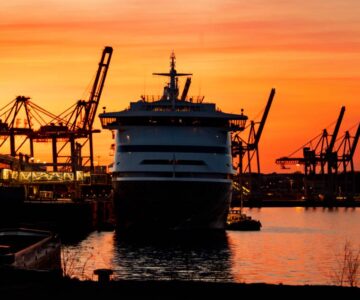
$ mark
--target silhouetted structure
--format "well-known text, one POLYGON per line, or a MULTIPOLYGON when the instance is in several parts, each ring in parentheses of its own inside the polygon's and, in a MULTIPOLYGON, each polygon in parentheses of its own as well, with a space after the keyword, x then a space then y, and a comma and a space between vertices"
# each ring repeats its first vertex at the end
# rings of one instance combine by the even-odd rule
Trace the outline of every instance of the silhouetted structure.
MULTIPOLYGON (((40 163, 43 168, 51 166, 53 171, 64 170, 75 172, 89 166, 90 170, 94 171, 93 134, 101 131, 93 129, 93 125, 110 62, 113 49, 105 46, 91 91, 90 96, 88 100, 80 100, 74 105, 59 115, 55 115, 32 102, 29 97, 19 96, 0 110, 0 137, 3 141, 0 144, 0 149, 4 148, 7 141, 9 140, 10 150, 9 155, 15 158, 12 165, 19 165, 31 163, 32 171, 36 169, 37 165, 34 161, 34 142, 52 142, 52 162, 40 163), (89 155, 85 157, 81 151, 87 142, 89 145, 89 155), (16 137, 20 137, 21 141, 17 144, 16 137), (68 154, 64 154, 65 150, 70 148, 68 154), (24 149, 28 143, 29 150, 24 149), (16 159, 20 159, 18 163, 16 159)), ((7 159, 3 156, 3 161, 11 163, 11 159, 7 159)))
POLYGON ((333 133, 330 140, 327 129, 323 129, 322 133, 288 156, 277 159, 276 162, 284 169, 286 164, 295 165, 303 165, 305 176, 305 195, 308 199, 317 198, 333 200, 337 194, 345 193, 349 198, 354 192, 354 188, 349 188, 348 180, 351 180, 351 185, 355 186, 353 157, 355 152, 360 133, 360 125, 359 123, 355 136, 351 137, 349 131, 346 131, 340 142, 338 147, 335 147, 340 127, 345 111, 344 105, 340 111, 333 133), (303 150, 303 157, 292 156, 301 149, 303 150), (340 177, 338 175, 341 169, 344 175, 340 177), (350 163, 350 172, 346 169, 350 163), (315 147, 310 147, 315 140, 315 147))
POLYGON ((258 123, 252 120, 250 123, 250 128, 248 137, 247 141, 246 141, 240 137, 240 132, 236 132, 233 136, 232 143, 232 151, 233 157, 238 159, 238 174, 248 173, 252 173, 252 161, 255 154, 256 158, 257 172, 259 175, 260 171, 259 142, 265 125, 268 114, 270 110, 273 99, 275 95, 275 89, 273 88, 269 96, 261 121, 258 123), (255 124, 260 124, 256 131, 255 124), (246 166, 244 166, 246 160, 246 166))
POLYGON ((234 132, 232 139, 232 151, 233 159, 238 161, 237 174, 234 180, 234 190, 241 195, 253 198, 257 198, 259 191, 260 181, 259 183, 260 171, 260 167, 259 144, 260 140, 274 96, 275 96, 275 89, 273 88, 270 93, 261 121, 258 123, 252 120, 250 123, 249 134, 246 142, 240 135, 240 132, 234 132), (256 161, 257 172, 252 173, 252 166, 255 155, 256 161), (255 124, 259 125, 257 129, 255 124))

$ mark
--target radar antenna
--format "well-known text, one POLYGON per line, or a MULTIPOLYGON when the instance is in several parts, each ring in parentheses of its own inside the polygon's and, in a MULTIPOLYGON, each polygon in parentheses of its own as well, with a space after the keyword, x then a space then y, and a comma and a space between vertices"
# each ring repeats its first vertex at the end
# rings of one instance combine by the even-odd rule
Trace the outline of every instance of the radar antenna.
POLYGON ((175 109, 175 104, 178 99, 179 90, 178 87, 178 77, 183 76, 189 76, 193 74, 191 73, 177 73, 176 68, 175 70, 176 61, 176 57, 174 51, 172 51, 170 58, 170 69, 169 73, 153 73, 153 75, 164 76, 170 77, 170 82, 166 88, 165 89, 166 93, 165 95, 167 100, 171 101, 173 110, 175 109))

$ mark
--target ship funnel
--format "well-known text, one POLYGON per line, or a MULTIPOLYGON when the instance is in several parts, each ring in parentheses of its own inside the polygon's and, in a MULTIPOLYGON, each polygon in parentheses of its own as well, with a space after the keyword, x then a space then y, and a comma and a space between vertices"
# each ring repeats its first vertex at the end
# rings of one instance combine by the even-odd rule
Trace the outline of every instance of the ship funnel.
POLYGON ((183 92, 181 96, 181 101, 185 101, 191 84, 191 79, 189 76, 186 80, 186 81, 183 92))

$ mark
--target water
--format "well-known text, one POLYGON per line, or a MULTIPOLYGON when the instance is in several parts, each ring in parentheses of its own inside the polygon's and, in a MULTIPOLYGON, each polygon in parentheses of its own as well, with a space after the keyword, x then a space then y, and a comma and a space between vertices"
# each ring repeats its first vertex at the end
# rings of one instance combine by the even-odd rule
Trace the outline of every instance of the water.
POLYGON ((339 269, 339 263, 346 240, 350 242, 353 247, 360 247, 360 209, 350 208, 300 208, 265 208, 244 210, 247 214, 261 221, 263 226, 260 232, 228 231, 223 234, 199 235, 174 235, 155 240, 147 235, 142 236, 137 241, 125 239, 114 232, 93 232, 80 242, 64 246, 63 256, 67 274, 85 279, 94 279, 93 270, 97 268, 110 268, 114 270, 114 279, 169 279, 244 282, 248 283, 257 282, 292 284, 333 284, 334 275, 339 269))

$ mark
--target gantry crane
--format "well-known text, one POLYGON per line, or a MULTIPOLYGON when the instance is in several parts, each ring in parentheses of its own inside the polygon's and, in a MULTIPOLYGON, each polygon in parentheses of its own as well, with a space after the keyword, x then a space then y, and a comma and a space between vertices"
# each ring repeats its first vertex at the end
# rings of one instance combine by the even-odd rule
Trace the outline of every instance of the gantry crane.
POLYGON ((351 130, 347 130, 342 138, 337 150, 338 154, 337 161, 338 169, 342 168, 342 172, 340 180, 338 189, 340 194, 347 199, 353 199, 353 196, 357 193, 359 193, 359 181, 357 181, 359 177, 355 175, 354 163, 353 159, 359 139, 360 135, 360 122, 357 127, 357 130, 354 136, 351 136, 350 131, 351 130), (347 170, 349 164, 350 166, 350 171, 347 170))
POLYGON ((247 141, 246 141, 240 137, 240 133, 238 132, 235 133, 232 140, 233 156, 238 158, 238 170, 240 174, 247 173, 245 172, 251 173, 252 169, 251 167, 254 156, 256 156, 257 173, 260 174, 261 169, 260 168, 259 145, 260 139, 271 107, 275 94, 275 89, 273 88, 270 93, 263 115, 261 120, 258 124, 254 121, 250 121, 250 128, 248 137, 247 141), (246 156, 246 165, 244 170, 244 159, 246 156), (256 131, 256 124, 260 125, 256 131))
POLYGON ((11 162, 23 157, 27 160, 34 156, 34 142, 52 142, 52 162, 47 162, 42 166, 51 166, 55 172, 61 166, 65 171, 70 169, 74 172, 81 169, 85 165, 90 164, 90 170, 93 171, 94 167, 93 140, 93 133, 101 131, 93 129, 93 126, 97 110, 104 85, 113 50, 112 47, 105 47, 103 51, 93 85, 88 100, 80 100, 74 105, 59 115, 55 115, 37 105, 31 101, 29 97, 19 96, 0 110, 0 149, 4 149, 6 145, 10 145, 10 150, 1 151, 2 153, 11 155, 15 159, 3 159, 3 161, 11 162), (89 141, 89 155, 87 161, 83 162, 82 147, 89 141), (24 149, 26 144, 29 144, 29 150, 24 149), (69 154, 63 154, 69 147, 69 154), (83 143, 78 143, 79 139, 83 143))
POLYGON ((353 159, 359 139, 360 133, 360 124, 358 124, 357 130, 354 136, 352 137, 349 130, 346 131, 337 149, 338 157, 337 155, 337 160, 338 168, 342 167, 343 173, 346 173, 348 165, 350 164, 350 171, 351 173, 355 172, 353 159))
POLYGON ((79 100, 75 104, 53 119, 53 121, 41 127, 37 134, 39 140, 52 140, 52 154, 53 160, 52 165, 55 172, 58 166, 70 167, 73 172, 90 163, 90 171, 94 171, 93 133, 97 133, 101 131, 93 129, 93 125, 109 66, 113 50, 113 48, 106 46, 103 51, 93 85, 88 100, 79 100), (89 144, 89 155, 87 161, 83 162, 82 147, 88 142, 89 144), (68 147, 70 144, 70 155, 61 155, 68 147), (63 142, 62 146, 58 149, 57 145, 59 141, 63 142), (59 162, 59 158, 65 158, 65 162, 59 162), (77 142, 77 140, 82 140, 82 143, 77 142))
POLYGON ((349 130, 345 132, 345 135, 341 138, 337 138, 346 107, 342 107, 330 140, 327 129, 324 129, 321 134, 311 140, 306 144, 287 157, 281 157, 275 161, 282 166, 286 164, 294 164, 303 165, 305 174, 304 181, 304 188, 305 196, 309 198, 318 197, 328 200, 334 200, 335 196, 339 196, 343 193, 347 194, 346 198, 354 193, 356 184, 355 179, 353 158, 359 138, 360 132, 360 125, 358 124, 357 133, 352 137, 349 130), (301 148, 303 151, 303 157, 294 157, 293 154, 297 153, 301 148), (347 171, 347 167, 350 163, 350 172, 347 171), (309 147, 316 141, 315 147, 309 147), (342 166, 342 173, 339 172, 342 166))
POLYGON ((309 141, 305 145, 298 149, 288 156, 279 158, 276 160, 276 164, 280 164, 283 168, 286 164, 293 165, 297 164, 300 165, 304 165, 304 171, 305 175, 311 174, 315 174, 317 166, 320 166, 320 173, 325 175, 326 171, 325 167, 327 164, 327 173, 331 174, 334 169, 337 173, 337 151, 333 151, 339 130, 340 126, 342 122, 345 111, 345 107, 343 106, 340 111, 340 113, 335 125, 333 133, 329 142, 329 135, 327 129, 323 129, 322 133, 309 141), (302 149, 303 151, 303 157, 293 157, 293 155, 302 149), (308 146, 318 139, 314 148, 308 146))
MULTIPOLYGON (((239 192, 240 198, 241 200, 243 195, 248 196, 254 199, 259 191, 260 179, 259 175, 261 170, 260 168, 259 145, 260 139, 272 104, 275 94, 275 89, 273 88, 270 93, 265 109, 260 122, 251 121, 247 141, 240 137, 240 132, 235 132, 232 137, 232 154, 235 164, 237 161, 237 173, 236 178, 233 182, 233 186, 235 191, 239 192), (255 155, 256 158, 257 173, 252 173, 252 162, 255 155), (256 127, 257 123, 259 125, 257 130, 256 127)), ((233 201, 237 201, 236 196, 233 201)))
POLYGON ((48 171, 47 167, 52 167, 52 171, 71 171, 71 176, 65 172, 61 176, 56 172, 49 177, 49 173, 39 175, 41 183, 51 183, 52 189, 65 190, 75 197, 79 197, 82 177, 78 177, 78 170, 84 171, 88 166, 83 161, 82 149, 85 143, 89 140, 89 153, 90 171, 94 170, 92 134, 101 130, 94 130, 93 126, 109 65, 112 53, 112 47, 105 47, 88 100, 81 100, 60 115, 55 115, 51 113, 30 101, 30 97, 19 96, 0 110, 0 161, 14 171, 21 171, 14 175, 24 179, 27 183, 27 194, 37 195, 40 189, 39 185, 33 184, 33 175, 38 176, 32 171, 48 171), (34 142, 51 142, 52 150, 52 162, 40 162, 34 159, 34 142), (59 185, 55 189, 54 179, 59 185), (65 188, 61 185, 66 181, 65 188), (29 150, 24 146, 29 145, 29 150))
POLYGON ((82 133, 86 133, 89 141, 90 168, 92 172, 94 169, 94 165, 93 142, 93 133, 99 131, 93 131, 93 125, 95 118, 100 99, 104 85, 111 58, 113 50, 113 47, 106 47, 103 51, 99 66, 93 86, 89 99, 86 103, 85 108, 85 115, 82 121, 82 127, 77 132, 82 133))
POLYGON ((17 98, 1 109, 2 114, 0 115, 2 119, 0 124, 1 132, 0 134, 3 140, 0 145, 1 148, 10 138, 10 155, 14 157, 18 156, 20 150, 27 140, 29 142, 29 146, 30 156, 33 156, 33 143, 31 137, 31 133, 33 132, 32 123, 29 107, 30 107, 30 98, 23 96, 18 96, 17 98), (15 137, 18 136, 23 139, 18 146, 16 146, 15 137), (24 122, 22 124, 22 118, 24 122))
POLYGON ((57 122, 62 122, 58 117, 32 102, 29 97, 23 96, 17 96, 15 99, 2 108, 0 110, 0 137, 2 140, 0 144, 0 148, 2 152, 18 159, 23 157, 27 160, 34 156, 34 139, 36 139, 35 126, 42 126, 51 120, 57 120, 57 122), (3 150, 7 144, 10 146, 10 150, 3 150), (27 151, 24 147, 28 144, 29 149, 27 151))

